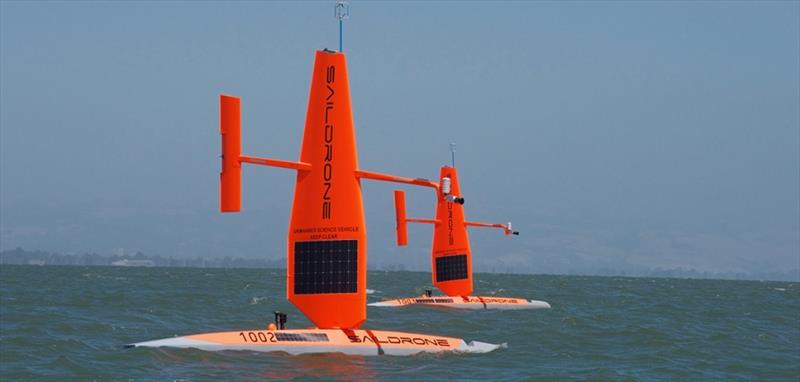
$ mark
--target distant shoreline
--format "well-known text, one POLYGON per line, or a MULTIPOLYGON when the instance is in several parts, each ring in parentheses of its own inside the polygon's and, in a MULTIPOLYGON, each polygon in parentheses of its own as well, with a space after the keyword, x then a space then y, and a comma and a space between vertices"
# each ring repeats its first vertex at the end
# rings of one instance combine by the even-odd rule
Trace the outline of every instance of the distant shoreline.
MULTIPOLYGON (((118 255, 103 255, 94 253, 76 254, 61 254, 35 250, 31 251, 20 248, 0 251, 0 265, 51 266, 84 266, 182 268, 253 269, 286 269, 286 259, 252 259, 236 257, 213 258, 209 259, 201 258, 188 259, 146 255, 140 252, 118 255)), ((781 272, 762 272, 754 273, 732 272, 704 272, 679 267, 671 269, 654 268, 633 271, 604 269, 596 272, 578 271, 546 273, 502 271, 502 270, 489 272, 477 270, 475 274, 515 274, 569 276, 630 277, 639 278, 663 278, 729 280, 774 281, 800 282, 800 268, 781 272)), ((408 269, 403 264, 391 264, 371 263, 368 271, 396 271, 427 272, 423 269, 408 269)))
MULTIPOLYGON (((704 280, 713 281, 717 280, 751 282, 787 282, 789 283, 800 282, 799 280, 783 279, 763 279, 741 278, 712 278, 650 275, 609 275, 587 274, 578 273, 572 274, 548 273, 517 273, 495 272, 476 272, 475 275, 500 275, 523 276, 567 277, 586 277, 609 278, 653 279, 698 280, 704 280)), ((98 268, 141 268, 164 269, 176 268, 195 269, 228 269, 232 270, 241 269, 258 269, 278 271, 286 271, 285 267, 280 268, 276 267, 188 267, 152 266, 153 267, 139 266, 131 266, 127 267, 123 266, 105 265, 46 265, 12 264, 0 263, 0 269, 4 265, 23 267, 42 267, 55 268, 59 267, 68 268, 72 267, 79 268, 97 267, 98 268)), ((426 271, 420 270, 398 270, 376 269, 368 269, 368 272, 398 272, 421 273, 427 273, 426 271)))

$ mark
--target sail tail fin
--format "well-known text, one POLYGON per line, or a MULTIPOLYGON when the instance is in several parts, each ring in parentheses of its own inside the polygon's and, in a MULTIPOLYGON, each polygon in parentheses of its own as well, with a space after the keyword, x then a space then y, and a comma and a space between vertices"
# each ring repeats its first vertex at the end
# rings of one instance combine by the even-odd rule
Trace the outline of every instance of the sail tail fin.
POLYGON ((222 144, 221 151, 220 198, 220 212, 239 212, 241 208, 241 165, 240 161, 241 151, 241 127, 240 98, 232 96, 220 95, 220 131, 222 144))
POLYGON ((394 193, 396 216, 397 246, 406 246, 408 243, 406 214, 405 203, 405 192, 401 190, 395 190, 394 193))

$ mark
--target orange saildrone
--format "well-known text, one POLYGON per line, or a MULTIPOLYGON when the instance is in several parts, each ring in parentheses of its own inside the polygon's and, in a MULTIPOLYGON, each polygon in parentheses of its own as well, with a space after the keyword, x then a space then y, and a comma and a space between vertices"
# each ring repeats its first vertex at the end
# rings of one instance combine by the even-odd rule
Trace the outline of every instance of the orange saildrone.
POLYGON ((440 171, 440 182, 442 186, 438 191, 435 219, 425 219, 407 218, 405 211, 405 193, 399 189, 394 192, 397 224, 397 245, 402 246, 407 245, 407 222, 434 224, 431 258, 433 285, 444 292, 446 296, 433 296, 429 291, 423 296, 377 302, 368 305, 382 307, 398 307, 411 305, 432 306, 462 309, 526 309, 549 308, 549 303, 542 301, 494 296, 471 296, 473 285, 472 253, 468 236, 467 227, 483 227, 503 229, 505 235, 519 235, 517 231, 512 231, 511 223, 501 224, 466 221, 464 213, 464 199, 460 190, 456 168, 443 166, 440 171))
POLYGON ((220 175, 220 208, 222 212, 238 212, 241 208, 241 166, 245 163, 285 168, 297 171, 297 175, 287 241, 287 298, 317 327, 310 329, 284 329, 285 315, 277 313, 275 326, 267 330, 241 330, 191 335, 132 344, 131 347, 188 347, 206 350, 246 350, 270 352, 277 351, 293 354, 331 352, 368 355, 384 354, 403 355, 425 352, 457 351, 466 352, 488 352, 500 346, 434 335, 359 329, 366 319, 366 282, 367 238, 360 182, 362 178, 430 187, 439 190, 440 184, 423 179, 413 179, 360 170, 358 160, 345 56, 342 52, 324 50, 316 52, 306 120, 299 161, 289 161, 241 155, 240 117, 241 105, 239 98, 222 94, 220 110, 222 149, 222 171, 220 175))

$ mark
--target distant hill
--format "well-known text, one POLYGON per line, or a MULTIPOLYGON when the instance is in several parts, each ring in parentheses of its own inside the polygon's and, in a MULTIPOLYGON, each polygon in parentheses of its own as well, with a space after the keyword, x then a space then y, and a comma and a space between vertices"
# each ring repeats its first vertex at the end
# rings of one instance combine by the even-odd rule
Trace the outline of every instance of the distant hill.
MULTIPOLYGON (((143 266, 209 268, 262 268, 285 269, 286 265, 285 259, 259 259, 235 257, 213 258, 177 258, 146 255, 140 252, 122 255, 103 255, 95 253, 73 254, 62 254, 16 248, 0 252, 0 265, 4 264, 50 266, 143 266)), ((577 269, 566 272, 555 272, 555 274, 611 276, 684 278, 703 279, 760 280, 791 281, 800 283, 800 269, 796 268, 782 272, 710 272, 678 267, 673 269, 657 268, 617 269, 607 268, 588 270, 577 269)), ((547 273, 524 267, 499 266, 475 263, 476 272, 495 273, 536 274, 547 273)), ((408 267, 403 264, 370 262, 369 270, 402 271, 428 271, 415 267, 408 267)))
POLYGON ((103 255, 95 253, 73 254, 65 254, 53 253, 35 250, 31 251, 20 248, 0 252, 0 264, 36 265, 108 266, 143 266, 176 267, 219 268, 285 268, 285 259, 261 259, 230 257, 208 259, 204 258, 177 258, 157 256, 149 256, 140 252, 122 255, 103 255))

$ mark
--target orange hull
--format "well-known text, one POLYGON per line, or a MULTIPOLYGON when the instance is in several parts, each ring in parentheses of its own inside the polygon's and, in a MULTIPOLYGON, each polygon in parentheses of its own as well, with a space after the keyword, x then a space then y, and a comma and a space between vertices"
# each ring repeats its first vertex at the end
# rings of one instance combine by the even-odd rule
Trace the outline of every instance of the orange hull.
POLYGON ((482 310, 486 309, 501 310, 514 310, 535 309, 550 308, 550 305, 544 301, 492 296, 460 296, 456 297, 446 296, 419 296, 421 297, 404 298, 393 300, 388 300, 369 304, 369 306, 380 307, 399 307, 416 306, 435 307, 470 310, 482 310))
POLYGON ((291 354, 332 353, 341 353, 351 355, 409 355, 426 352, 430 353, 449 352, 484 353, 495 350, 506 345, 496 345, 473 341, 468 343, 461 339, 449 337, 421 334, 389 331, 320 329, 297 329, 295 330, 249 330, 199 334, 144 342, 127 345, 127 347, 158 347, 193 348, 209 351, 238 350, 262 352, 281 352, 291 354))

